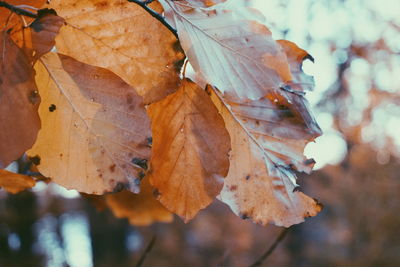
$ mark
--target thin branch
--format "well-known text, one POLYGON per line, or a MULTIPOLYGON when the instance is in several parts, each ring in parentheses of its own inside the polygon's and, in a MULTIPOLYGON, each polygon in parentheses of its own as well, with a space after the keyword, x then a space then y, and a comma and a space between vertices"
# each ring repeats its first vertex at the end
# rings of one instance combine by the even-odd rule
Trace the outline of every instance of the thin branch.
POLYGON ((136 4, 143 8, 143 9, 153 17, 163 24, 168 30, 172 32, 177 39, 179 39, 178 37, 177 30, 172 27, 164 18, 164 17, 147 6, 147 4, 153 2, 151 1, 129 0, 128 1, 136 4))
POLYGON ((259 266, 271 255, 279 244, 284 238, 288 232, 290 228, 284 228, 280 233, 276 240, 274 242, 264 254, 256 261, 252 264, 251 263, 250 267, 254 267, 259 266))
POLYGON ((33 18, 37 18, 37 14, 31 12, 16 6, 10 4, 4 1, 0 1, 0 7, 3 7, 10 10, 11 11, 19 15, 21 15, 33 18))
POLYGON ((152 249, 154 245, 156 240, 156 236, 153 236, 150 242, 143 253, 138 262, 136 265, 136 267, 140 267, 142 266, 147 255, 152 249))

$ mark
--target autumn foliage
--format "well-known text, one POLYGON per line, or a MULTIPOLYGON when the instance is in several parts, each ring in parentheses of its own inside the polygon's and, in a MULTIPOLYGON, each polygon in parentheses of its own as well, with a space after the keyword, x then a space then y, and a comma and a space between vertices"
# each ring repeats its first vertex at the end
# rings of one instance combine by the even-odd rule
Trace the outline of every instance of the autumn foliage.
MULTIPOLYGON (((231 9, 221 1, 187 0, 144 3, 124 0, 53 0, 48 4, 40 3, 40 9, 23 19, 12 11, 0 8, 0 123, 0 167, 3 168, 26 153, 34 164, 32 168, 34 178, 0 170, 0 186, 12 193, 34 186, 35 180, 47 178, 60 185, 87 194, 101 195, 88 197, 111 208, 117 217, 128 217, 133 224, 145 225, 155 221, 171 221, 173 212, 187 222, 217 198, 228 205, 240 217, 263 225, 270 223, 286 227, 303 221, 305 217, 315 216, 321 209, 320 204, 300 191, 297 186, 295 171, 310 173, 314 161, 303 156, 304 145, 321 135, 321 130, 310 113, 304 91, 313 89, 313 78, 302 72, 302 61, 313 57, 293 43, 285 40, 274 41, 268 28, 256 20, 260 16, 256 11, 245 8, 231 9), (187 78, 185 61, 193 67, 195 74, 187 78)), ((11 4, 38 4, 38 1, 10 1, 11 4)))

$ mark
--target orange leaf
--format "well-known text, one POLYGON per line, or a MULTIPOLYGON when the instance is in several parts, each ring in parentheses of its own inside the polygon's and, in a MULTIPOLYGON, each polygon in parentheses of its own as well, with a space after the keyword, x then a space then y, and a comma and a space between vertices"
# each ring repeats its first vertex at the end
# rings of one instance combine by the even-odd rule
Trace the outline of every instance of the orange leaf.
POLYGON ((151 136, 149 119, 144 108, 143 99, 136 93, 134 89, 124 82, 115 74, 106 69, 92 66, 79 62, 67 56, 48 53, 39 60, 35 67, 37 73, 36 79, 42 99, 39 111, 43 126, 32 149, 27 152, 31 156, 38 156, 41 160, 38 168, 41 173, 50 178, 55 182, 68 188, 91 194, 100 194, 111 191, 119 191, 125 188, 138 193, 140 181, 144 174, 144 167, 137 161, 146 162, 150 156, 150 148, 147 141, 151 136))
MULTIPOLYGON (((53 0, 49 6, 55 9, 59 15, 65 18, 67 25, 62 28, 59 36, 56 41, 58 51, 85 63, 109 69, 135 88, 146 104, 156 101, 175 91, 179 85, 179 73, 182 62, 184 56, 175 36, 139 6, 124 0, 84 0, 53 0)), ((162 8, 156 1, 149 6, 162 13, 162 8)))
POLYGON ((222 187, 223 179, 227 173, 229 166, 228 153, 230 149, 230 139, 221 117, 206 93, 190 80, 184 79, 178 91, 159 102, 153 104, 149 107, 148 111, 152 120, 153 142, 153 151, 151 162, 150 182, 160 192, 159 199, 163 205, 183 218, 186 222, 193 218, 199 210, 208 206, 219 193, 222 187))
POLYGON ((7 32, 1 30, 0 35, 0 135, 0 168, 6 167, 9 163, 22 155, 25 151, 31 147, 35 140, 40 126, 40 120, 37 111, 39 105, 40 99, 34 79, 34 72, 29 61, 23 52, 12 41, 7 32))
POLYGON ((0 188, 2 188, 11 193, 15 194, 24 190, 31 188, 36 184, 35 180, 31 177, 15 173, 0 169, 0 188))
POLYGON ((141 188, 141 192, 138 194, 134 194, 128 191, 124 191, 114 194, 109 194, 105 196, 107 204, 113 212, 116 217, 121 218, 128 218, 130 223, 137 226, 146 226, 155 222, 172 222, 174 215, 167 210, 157 201, 153 195, 153 189, 146 178, 142 181, 141 188))

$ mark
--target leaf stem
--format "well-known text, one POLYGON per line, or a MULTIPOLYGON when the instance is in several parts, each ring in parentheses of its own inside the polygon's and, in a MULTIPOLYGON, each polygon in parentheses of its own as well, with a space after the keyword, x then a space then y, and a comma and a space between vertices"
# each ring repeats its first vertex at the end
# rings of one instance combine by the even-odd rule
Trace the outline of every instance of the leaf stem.
POLYGON ((259 266, 270 256, 279 244, 284 238, 288 232, 290 228, 284 228, 274 242, 264 254, 256 261, 252 264, 251 263, 250 267, 254 267, 259 266))
POLYGON ((19 15, 21 15, 33 18, 37 18, 37 14, 31 12, 16 6, 10 4, 4 1, 0 1, 0 7, 3 7, 10 10, 11 11, 19 15))
POLYGON ((149 7, 146 5, 152 2, 154 1, 152 0, 143 1, 137 0, 128 0, 128 2, 131 2, 136 4, 140 6, 148 13, 153 17, 163 24, 167 29, 173 33, 176 38, 179 39, 178 37, 177 30, 172 27, 164 18, 163 16, 153 10, 149 7))

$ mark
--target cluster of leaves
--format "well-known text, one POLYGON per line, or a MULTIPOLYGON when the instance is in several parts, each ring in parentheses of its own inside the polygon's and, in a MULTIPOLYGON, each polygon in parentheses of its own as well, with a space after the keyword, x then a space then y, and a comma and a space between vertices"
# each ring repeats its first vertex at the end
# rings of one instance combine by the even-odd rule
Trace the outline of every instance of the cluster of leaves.
MULTIPOLYGON (((31 16, 36 19, 28 22, 5 9, 0 11, 0 22, 4 29, 0 33, 0 167, 5 167, 26 152, 42 175, 63 186, 84 193, 104 196, 91 198, 103 201, 120 217, 129 217, 132 223, 145 224, 154 221, 170 221, 174 212, 187 222, 217 197, 243 219, 250 219, 262 225, 269 223, 286 226, 301 222, 307 217, 316 215, 321 209, 320 203, 297 190, 295 171, 311 172, 314 161, 303 156, 304 146, 322 133, 310 113, 304 95, 304 90, 313 88, 313 79, 301 71, 302 60, 313 57, 293 43, 283 40, 275 41, 266 27, 251 17, 261 18, 256 11, 245 8, 239 10, 229 9, 229 5, 206 0, 152 1, 145 2, 120 0, 52 0, 31 16), (186 58, 196 72, 192 82, 180 71, 186 58)), ((23 179, 20 185, 14 185, 14 192, 33 185, 31 178, 0 171, 0 186, 7 188, 2 181, 23 179)))

